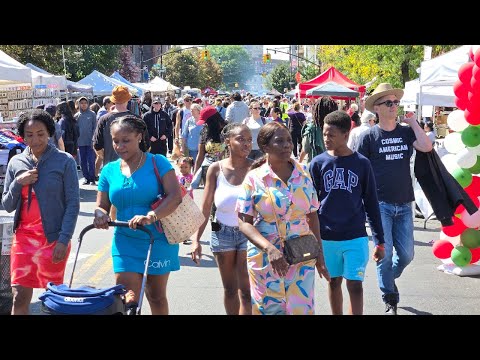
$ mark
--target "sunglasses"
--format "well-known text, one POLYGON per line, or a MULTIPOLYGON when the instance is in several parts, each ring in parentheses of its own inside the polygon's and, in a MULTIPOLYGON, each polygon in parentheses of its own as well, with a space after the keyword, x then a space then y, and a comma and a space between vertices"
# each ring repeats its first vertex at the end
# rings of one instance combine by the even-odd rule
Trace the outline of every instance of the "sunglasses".
POLYGON ((390 100, 386 100, 386 101, 376 104, 379 105, 385 104, 388 108, 389 106, 389 108, 393 106, 393 105, 398 106, 400 105, 400 101, 398 100, 393 100, 395 101, 390 100))
POLYGON ((252 110, 259 110, 262 108, 258 107, 253 107, 252 110))
POLYGON ((191 102, 191 100, 187 99, 185 99, 184 102, 191 102))

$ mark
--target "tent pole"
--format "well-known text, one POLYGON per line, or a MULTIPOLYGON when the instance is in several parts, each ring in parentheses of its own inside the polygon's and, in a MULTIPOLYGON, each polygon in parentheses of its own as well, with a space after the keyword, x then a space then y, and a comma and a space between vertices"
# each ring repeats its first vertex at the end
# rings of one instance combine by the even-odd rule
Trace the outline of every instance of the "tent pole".
MULTIPOLYGON (((65 79, 67 79, 66 64, 65 54, 64 50, 64 46, 62 44, 62 51, 63 63, 65 79)), ((66 96, 66 101, 68 101, 68 87, 65 92, 66 96)))
POLYGON ((418 105, 418 109, 417 114, 418 112, 417 120, 420 121, 422 120, 422 100, 421 102, 422 96, 422 86, 421 83, 419 87, 418 102, 417 100, 418 105))

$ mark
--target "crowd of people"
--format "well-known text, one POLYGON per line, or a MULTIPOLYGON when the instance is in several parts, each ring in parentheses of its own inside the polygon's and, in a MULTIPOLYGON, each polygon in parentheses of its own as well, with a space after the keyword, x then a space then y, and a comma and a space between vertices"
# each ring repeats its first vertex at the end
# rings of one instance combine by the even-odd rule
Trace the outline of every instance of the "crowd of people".
POLYGON ((200 241, 208 224, 212 227, 210 247, 219 269, 224 289, 224 304, 226 314, 314 314, 314 287, 315 271, 328 282, 331 314, 343 314, 342 282, 345 278, 350 300, 349 314, 363 314, 363 283, 370 250, 365 221, 369 221, 373 243, 372 258, 377 266, 378 282, 387 314, 396 314, 400 296, 395 281, 414 257, 412 203, 414 199, 410 171, 410 158, 414 150, 428 152, 432 150, 431 125, 421 127, 414 116, 401 118, 404 124, 398 122, 398 110, 403 91, 383 82, 362 103, 339 108, 339 103, 328 96, 301 101, 233 93, 230 97, 193 97, 187 94, 180 98, 144 96, 139 117, 127 108, 131 96, 126 87, 118 86, 100 104, 90 104, 86 97, 77 98, 76 111, 66 102, 24 113, 19 118, 18 130, 28 147, 8 164, 2 202, 7 212, 15 211, 15 233, 12 249, 12 286, 14 297, 12 314, 27 314, 33 288, 44 288, 49 281, 62 283, 71 240, 79 212, 79 189, 77 166, 82 170, 85 185, 99 185, 93 223, 96 228, 106 229, 110 220, 128 221, 130 228, 116 228, 113 236, 112 257, 116 281, 134 294, 130 300, 138 303, 148 244, 146 233, 134 231, 138 225, 148 226, 155 238, 151 261, 159 266, 149 266, 145 293, 153 314, 169 314, 167 287, 170 272, 180 270, 179 244, 171 245, 155 223, 172 213, 182 201, 180 185, 184 186, 193 198, 193 189, 204 187, 201 208, 206 219, 191 239, 191 256, 194 263, 201 264, 202 248, 200 241), (293 264, 288 263, 283 251, 285 242, 307 235, 314 236, 321 250, 316 258, 293 264), (163 200, 153 211, 151 205, 160 194, 163 200), (157 184, 154 167, 159 170, 161 185, 157 184), (403 144, 398 147, 385 144, 403 144))

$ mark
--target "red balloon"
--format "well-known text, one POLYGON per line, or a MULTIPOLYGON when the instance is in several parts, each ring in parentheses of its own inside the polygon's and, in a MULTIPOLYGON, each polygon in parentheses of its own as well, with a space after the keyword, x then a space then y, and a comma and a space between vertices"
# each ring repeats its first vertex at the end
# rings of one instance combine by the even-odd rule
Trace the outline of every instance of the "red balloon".
POLYGON ((476 197, 480 196, 480 177, 478 176, 472 176, 472 181, 470 185, 464 189, 467 193, 472 199, 476 197))
POLYGON ((473 49, 472 46, 469 50, 469 59, 472 61, 474 61, 474 56, 473 49))
POLYGON ((461 220, 455 216, 452 217, 454 225, 448 226, 442 226, 442 230, 447 236, 451 237, 455 237, 461 234, 467 228, 461 220))
POLYGON ((465 98, 468 96, 469 88, 466 84, 465 84, 459 80, 456 80, 453 86, 453 91, 456 97, 461 98, 465 98))
POLYGON ((448 240, 444 240, 440 239, 440 240, 435 241, 432 247, 432 251, 434 256, 440 259, 446 259, 450 258, 451 254, 451 250, 452 251, 454 247, 448 240))
POLYGON ((480 80, 480 66, 476 65, 475 64, 472 70, 472 78, 474 78, 478 80, 480 80))
MULTIPOLYGON (((472 196, 469 194, 471 199, 477 208, 480 206, 480 199, 479 201, 478 197, 472 196)), ((461 204, 460 204, 455 211, 455 214, 459 214, 463 212, 465 209, 463 205, 461 204)))
POLYGON ((465 84, 469 84, 472 76, 473 68, 475 64, 474 62, 469 62, 462 65, 461 65, 458 71, 458 76, 461 82, 465 84))
POLYGON ((454 100, 456 107, 462 110, 465 110, 469 104, 468 98, 461 98, 455 97, 455 100, 454 100))
POLYGON ((470 92, 475 93, 479 93, 480 91, 480 79, 477 80, 476 78, 472 77, 471 80, 470 85, 471 89, 470 92))
POLYGON ((476 65, 480 66, 480 47, 475 51, 474 56, 474 61, 476 65))
MULTIPOLYGON (((480 104, 480 92, 476 91, 473 91, 473 87, 471 92, 470 90, 468 93, 468 99, 469 101, 475 108, 479 106, 477 105, 480 104)), ((475 81, 477 82, 476 79, 475 81)), ((479 82, 480 84, 480 81, 478 81, 479 82)))
POLYGON ((469 102, 468 101, 467 106, 464 110, 464 115, 465 119, 469 124, 474 125, 479 125, 480 123, 480 111, 479 111, 469 102))
POLYGON ((480 247, 472 249, 470 249, 470 250, 472 254, 472 260, 470 262, 471 264, 476 263, 479 259, 480 261, 480 247))

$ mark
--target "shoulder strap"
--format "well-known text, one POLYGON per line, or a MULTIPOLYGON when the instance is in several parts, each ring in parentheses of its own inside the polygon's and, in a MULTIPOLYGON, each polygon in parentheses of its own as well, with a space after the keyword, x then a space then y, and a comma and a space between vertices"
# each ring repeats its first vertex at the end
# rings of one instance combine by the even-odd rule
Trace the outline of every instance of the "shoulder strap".
POLYGON ((281 243, 282 248, 284 245, 285 237, 284 237, 280 234, 280 230, 278 218, 277 214, 275 210, 275 203, 271 194, 270 188, 269 188, 267 184, 265 184, 267 194, 271 202, 272 210, 275 217, 275 222, 281 243))
POLYGON ((161 178, 159 173, 158 170, 155 159, 155 155, 153 155, 152 158, 153 165, 155 173, 157 180, 158 190, 158 194, 162 193, 161 192, 161 178))

